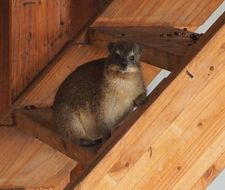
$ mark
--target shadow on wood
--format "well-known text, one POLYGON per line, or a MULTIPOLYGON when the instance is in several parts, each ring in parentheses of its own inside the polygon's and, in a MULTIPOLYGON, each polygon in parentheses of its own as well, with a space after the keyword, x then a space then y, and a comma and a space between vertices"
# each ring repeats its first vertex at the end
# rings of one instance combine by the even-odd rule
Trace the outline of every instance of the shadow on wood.
POLYGON ((91 27, 89 30, 89 35, 90 43, 100 47, 106 48, 107 43, 112 41, 123 40, 133 41, 141 44, 145 47, 143 55, 141 60, 145 62, 164 69, 170 70, 170 71, 175 69, 183 59, 181 61, 181 57, 186 57, 187 53, 194 47, 192 47, 198 39, 198 38, 195 39, 191 38, 191 35, 196 35, 192 32, 186 30, 188 29, 181 30, 183 29, 174 28, 169 26, 151 26, 147 27, 91 27))
POLYGON ((96 153, 97 150, 95 148, 91 148, 81 147, 75 144, 69 140, 63 140, 59 134, 58 135, 55 128, 54 130, 53 118, 51 109, 38 109, 30 110, 20 109, 22 110, 17 110, 15 115, 16 115, 17 128, 26 133, 31 135, 49 145, 68 156, 69 157, 81 163, 85 166, 89 163, 96 153))

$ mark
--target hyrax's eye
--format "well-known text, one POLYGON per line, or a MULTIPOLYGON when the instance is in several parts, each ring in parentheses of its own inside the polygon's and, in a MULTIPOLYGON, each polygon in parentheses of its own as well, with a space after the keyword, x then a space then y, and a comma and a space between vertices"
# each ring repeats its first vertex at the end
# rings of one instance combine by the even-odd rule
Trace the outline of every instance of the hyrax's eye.
POLYGON ((134 60, 134 56, 130 56, 130 60, 133 61, 134 60))

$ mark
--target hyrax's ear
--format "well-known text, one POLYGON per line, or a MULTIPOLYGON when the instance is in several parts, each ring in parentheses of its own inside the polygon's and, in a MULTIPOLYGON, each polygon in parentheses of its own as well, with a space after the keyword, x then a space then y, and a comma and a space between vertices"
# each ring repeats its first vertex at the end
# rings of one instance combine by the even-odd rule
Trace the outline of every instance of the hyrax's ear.
POLYGON ((142 44, 138 43, 136 43, 136 47, 139 54, 143 54, 142 53, 144 49, 144 46, 142 44))
POLYGON ((113 42, 109 42, 107 46, 109 53, 112 54, 115 48, 116 44, 113 42))

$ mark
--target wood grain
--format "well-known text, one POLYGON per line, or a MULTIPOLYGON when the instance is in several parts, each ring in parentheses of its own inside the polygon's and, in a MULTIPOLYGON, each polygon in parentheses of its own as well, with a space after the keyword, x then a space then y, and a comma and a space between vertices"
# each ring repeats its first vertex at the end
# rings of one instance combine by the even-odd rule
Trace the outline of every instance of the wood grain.
POLYGON ((129 0, 124 1, 122 0, 114 0, 113 2, 106 10, 96 21, 93 26, 123 26, 121 27, 130 26, 153 26, 157 25, 171 26, 181 28, 185 27, 194 32, 196 28, 204 23, 204 22, 223 1, 224 0, 203 0, 205 1, 199 0, 194 1, 190 0, 178 0, 180 1, 172 0, 141 0, 137 1, 129 0))
POLYGON ((225 166, 225 151, 218 159, 215 163, 208 168, 204 174, 195 184, 191 189, 192 190, 205 190, 215 179, 220 173, 221 172, 224 170, 225 166))
POLYGON ((9 1, 5 0, 1 0, 3 1, 0 1, 0 105, 1 103, 0 110, 0 120, 7 111, 8 110, 10 105, 11 105, 11 82, 10 78, 11 72, 10 73, 9 54, 9 31, 10 33, 9 24, 9 16, 10 12, 9 7, 9 1))
POLYGON ((175 69, 181 62, 191 49, 195 46, 196 42, 191 39, 190 36, 192 32, 181 30, 183 29, 169 27, 169 26, 132 27, 102 27, 91 27, 89 30, 89 37, 91 44, 99 47, 106 48, 107 43, 110 42, 120 40, 126 40, 135 42, 141 44, 145 47, 144 52, 141 58, 141 60, 145 62, 170 71, 175 69))
POLYGON ((1 137, 0 142, 0 188, 26 187, 26 189, 40 189, 38 188, 60 190, 64 188, 57 189, 61 183, 63 187, 68 183, 70 171, 76 166, 76 162, 57 151, 47 145, 44 144, 32 137, 28 135, 22 133, 14 128, 7 128, 1 127, 0 130, 1 137))
POLYGON ((225 84, 224 80, 225 76, 224 70, 225 66, 224 46, 225 42, 223 37, 225 33, 224 21, 225 15, 224 13, 199 43, 201 48, 193 50, 190 59, 190 63, 182 69, 180 73, 173 73, 170 78, 169 85, 153 103, 149 100, 150 105, 142 115, 135 123, 129 131, 114 145, 103 158, 103 153, 99 158, 100 162, 94 163, 91 171, 79 184, 76 189, 87 189, 91 186, 95 187, 94 189, 184 189, 190 189, 207 170, 220 156, 225 150, 225 134, 224 121, 225 115, 223 98, 225 95, 225 84))
POLYGON ((99 12, 97 2, 93 0, 84 1, 72 0, 56 0, 52 1, 44 0, 20 0, 22 1, 13 0, 11 1, 12 11, 12 39, 11 43, 12 49, 12 80, 13 100, 17 99, 18 97, 27 86, 56 55, 64 46, 68 42, 99 12))
POLYGON ((52 111, 51 109, 36 109, 34 110, 18 110, 15 115, 16 117, 17 126, 16 127, 21 130, 21 131, 34 137, 51 146, 57 150, 86 166, 94 156, 96 154, 94 149, 90 149, 78 146, 72 142, 68 140, 64 139, 64 141, 59 134, 57 134, 54 124, 53 118, 52 111))

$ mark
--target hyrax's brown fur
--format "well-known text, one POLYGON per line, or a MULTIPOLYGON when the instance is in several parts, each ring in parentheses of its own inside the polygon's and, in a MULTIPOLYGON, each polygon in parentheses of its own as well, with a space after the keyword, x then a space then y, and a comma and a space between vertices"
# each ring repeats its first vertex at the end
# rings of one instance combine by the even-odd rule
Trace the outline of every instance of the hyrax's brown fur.
POLYGON ((142 102, 145 98, 146 93, 140 69, 139 61, 142 49, 139 45, 129 42, 108 43, 109 57, 90 62, 79 67, 62 83, 56 95, 53 107, 55 121, 58 129, 65 138, 69 138, 82 145, 87 145, 94 144, 100 139, 107 139, 116 128, 119 121, 129 112, 133 109, 135 103, 138 104, 142 102))

